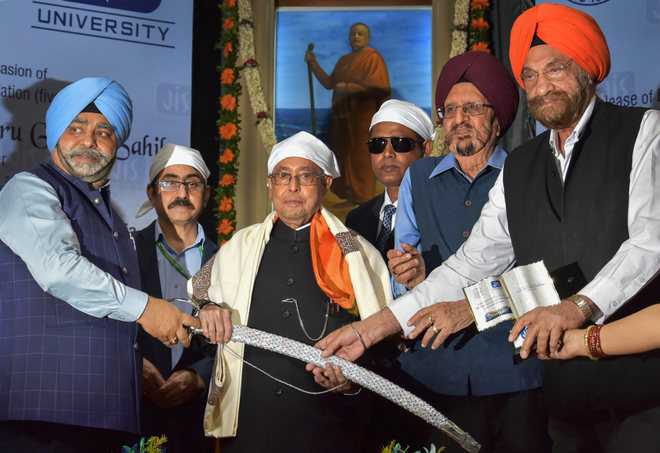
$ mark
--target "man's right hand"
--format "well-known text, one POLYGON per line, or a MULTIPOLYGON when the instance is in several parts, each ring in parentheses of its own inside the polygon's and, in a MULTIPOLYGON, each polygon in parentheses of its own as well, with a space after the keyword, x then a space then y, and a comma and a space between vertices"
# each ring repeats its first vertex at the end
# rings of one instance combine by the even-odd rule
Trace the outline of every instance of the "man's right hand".
POLYGON ((425 272, 426 272, 424 260, 420 252, 414 247, 405 243, 401 243, 402 251, 395 249, 387 251, 388 263, 388 269, 397 282, 404 285, 409 289, 413 288, 423 281, 426 277, 425 272))
POLYGON ((137 321, 149 335, 159 340, 169 348, 180 342, 187 348, 190 342, 190 337, 185 327, 188 326, 200 328, 200 320, 182 312, 174 305, 165 300, 156 298, 149 296, 147 305, 143 313, 137 321))
MULTIPOLYGON (((332 355, 336 355, 350 361, 354 361, 364 354, 367 349, 387 337, 393 334, 401 331, 401 327, 391 311, 387 308, 385 308, 363 320, 345 326, 332 332, 315 344, 315 347, 323 350, 321 356, 326 358, 332 355)), ((312 366, 307 371, 312 371, 312 366)))

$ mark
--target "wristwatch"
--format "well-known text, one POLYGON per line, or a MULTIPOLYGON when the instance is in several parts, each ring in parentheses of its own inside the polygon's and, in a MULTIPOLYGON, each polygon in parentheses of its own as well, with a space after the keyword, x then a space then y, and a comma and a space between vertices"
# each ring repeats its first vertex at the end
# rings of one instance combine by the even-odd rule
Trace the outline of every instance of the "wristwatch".
POLYGON ((583 315, 585 317, 585 321, 591 321, 594 314, 594 311, 589 300, 583 296, 577 294, 569 297, 568 300, 574 303, 583 315))

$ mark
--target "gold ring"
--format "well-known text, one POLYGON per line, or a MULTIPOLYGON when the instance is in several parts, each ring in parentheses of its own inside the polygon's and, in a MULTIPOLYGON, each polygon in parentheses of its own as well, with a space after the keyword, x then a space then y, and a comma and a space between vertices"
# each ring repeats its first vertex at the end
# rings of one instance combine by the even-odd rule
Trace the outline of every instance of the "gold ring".
POLYGON ((434 333, 437 334, 440 332, 440 328, 439 330, 433 323, 431 326, 431 327, 434 333))
POLYGON ((174 345, 178 343, 178 338, 176 337, 169 339, 169 343, 172 345, 174 345))
POLYGON ((433 325, 434 324, 434 320, 432 316, 430 314, 427 319, 428 319, 430 325, 433 325))

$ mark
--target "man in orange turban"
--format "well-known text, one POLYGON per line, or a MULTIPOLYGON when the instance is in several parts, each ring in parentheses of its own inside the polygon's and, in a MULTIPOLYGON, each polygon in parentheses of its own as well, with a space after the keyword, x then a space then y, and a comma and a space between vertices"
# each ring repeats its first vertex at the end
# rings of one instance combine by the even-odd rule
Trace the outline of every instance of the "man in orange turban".
MULTIPOLYGON (((425 315, 437 303, 448 302, 455 309, 444 317, 442 336, 455 331, 464 298, 462 289, 491 275, 498 275, 515 265, 525 265, 542 260, 552 275, 562 302, 550 307, 537 308, 518 318, 508 338, 512 342, 526 328, 520 355, 524 360, 533 354, 542 359, 560 358, 563 332, 589 323, 603 324, 657 302, 660 285, 660 111, 617 106, 598 99, 595 86, 607 76, 610 64, 607 43, 597 23, 587 14, 565 6, 543 3, 524 12, 514 23, 511 34, 510 58, 516 80, 526 92, 530 113, 549 130, 511 152, 470 235, 460 248, 421 283, 375 315, 353 325, 362 335, 364 346, 359 343, 350 329, 337 330, 319 343, 325 354, 339 353, 353 359, 386 336, 403 330, 406 335, 433 340, 437 320, 425 315)), ((580 452, 658 451, 660 437, 660 386, 656 385, 660 369, 660 351, 595 361, 584 359, 546 361, 544 368, 544 397, 550 418, 549 433, 554 443, 553 452, 580 452)), ((608 336, 601 337, 599 328, 591 328, 585 341, 593 359, 613 350, 608 336)))

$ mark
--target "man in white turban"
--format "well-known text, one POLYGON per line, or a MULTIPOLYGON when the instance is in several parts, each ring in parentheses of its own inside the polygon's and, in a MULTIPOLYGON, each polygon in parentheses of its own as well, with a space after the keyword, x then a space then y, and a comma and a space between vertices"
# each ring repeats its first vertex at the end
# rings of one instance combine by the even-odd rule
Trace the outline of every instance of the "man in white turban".
POLYGON ((373 244, 381 253, 384 259, 387 260, 387 251, 394 248, 394 228, 399 188, 407 167, 431 150, 434 128, 428 114, 413 103, 392 99, 383 103, 372 118, 369 131, 368 148, 372 169, 377 179, 385 188, 384 192, 349 212, 345 224, 359 233, 373 244))
POLYGON ((117 81, 99 77, 82 79, 67 86, 54 98, 46 114, 47 141, 52 159, 27 172, 21 172, 10 179, 0 193, 0 391, 0 445, 4 451, 118 451, 139 429, 139 363, 136 343, 137 323, 149 334, 170 345, 190 342, 185 326, 200 326, 199 321, 162 299, 151 296, 140 290, 140 275, 134 243, 127 227, 111 203, 109 176, 119 147, 129 135, 132 118, 132 104, 127 92, 117 81))
MULTIPOLYGON (((223 308, 212 308, 219 313, 230 313, 232 322, 280 335, 311 345, 327 333, 377 311, 391 300, 389 277, 386 266, 377 250, 364 239, 347 230, 340 220, 321 206, 322 198, 340 173, 334 154, 324 143, 306 132, 300 132, 274 146, 269 159, 267 188, 275 210, 263 222, 238 231, 189 283, 189 291, 196 298, 223 304, 223 308)), ((254 451, 321 452, 362 452, 363 429, 367 416, 359 416, 370 409, 367 392, 361 393, 346 382, 338 368, 316 369, 311 375, 299 361, 262 350, 230 342, 218 350, 205 416, 206 435, 222 438, 221 447, 223 453, 254 451), (323 388, 336 390, 322 395, 310 394, 323 388)), ((207 332, 213 340, 227 341, 231 333, 229 328, 207 332)))
MULTIPOLYGON (((415 104, 400 100, 392 99, 383 103, 378 111, 373 116, 370 125, 368 147, 372 169, 376 177, 385 188, 384 192, 349 212, 345 224, 367 239, 379 250, 386 262, 388 251, 394 249, 394 229, 400 184, 406 171, 411 164, 431 151, 434 128, 428 114, 415 104)), ((376 412, 391 414, 384 420, 373 420, 368 429, 372 441, 369 448, 374 451, 394 438, 402 441, 402 426, 419 424, 416 418, 397 406, 383 399, 375 401, 376 412)), ((397 368, 396 358, 399 352, 395 341, 390 341, 381 345, 372 355, 375 360, 373 370, 399 384, 405 385, 400 378, 397 368)), ((421 261, 420 254, 413 247, 411 253, 421 261)))
MULTIPOLYGON (((170 300, 187 297, 186 283, 217 250, 217 246, 206 235, 198 219, 209 199, 210 190, 206 183, 210 173, 199 151, 181 145, 165 144, 152 160, 146 191, 148 198, 136 214, 140 217, 155 208, 157 219, 144 229, 136 233, 135 238, 141 272, 142 288, 150 294, 170 300)), ((141 422, 143 435, 167 435, 167 451, 173 453, 194 451, 202 453, 211 451, 211 443, 204 436, 202 423, 207 390, 211 374, 215 348, 198 337, 193 338, 189 349, 177 344, 169 349, 150 335, 140 331, 139 342, 143 362, 142 373, 143 380, 142 391, 143 410, 141 422)), ((192 305, 174 300, 173 304, 189 315, 192 311, 192 305)))

